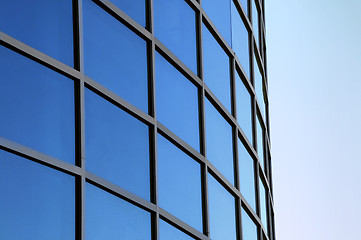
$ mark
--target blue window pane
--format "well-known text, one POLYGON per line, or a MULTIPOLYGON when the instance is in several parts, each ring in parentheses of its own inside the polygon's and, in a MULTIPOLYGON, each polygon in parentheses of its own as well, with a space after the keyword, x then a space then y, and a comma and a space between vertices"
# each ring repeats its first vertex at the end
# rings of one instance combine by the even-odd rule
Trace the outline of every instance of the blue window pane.
POLYGON ((259 188, 260 196, 259 194, 260 200, 260 215, 262 223, 266 232, 267 232, 267 227, 268 229, 267 222, 267 203, 266 205, 267 199, 266 190, 264 185, 261 179, 259 179, 259 188))
POLYGON ((119 198, 96 187, 88 183, 86 186, 86 206, 85 215, 85 234, 86 240, 97 240, 101 239, 114 240, 124 239, 129 240, 134 240, 143 239, 141 240, 151 239, 151 214, 119 198))
POLYGON ((148 111, 147 59, 147 49, 146 42, 90 0, 83 0, 84 36, 84 57, 85 73, 90 77, 97 81, 116 94, 145 112, 148 111))
POLYGON ((208 30, 204 24, 203 27, 203 53, 204 75, 204 80, 207 85, 210 89, 226 108, 231 112, 231 97, 230 76, 230 72, 229 57, 224 51, 208 30))
POLYGON ((247 17, 248 15, 248 0, 240 0, 241 6, 242 4, 243 9, 246 14, 247 17))
POLYGON ((253 221, 246 212, 246 211, 242 209, 241 213, 242 219, 242 239, 245 240, 258 240, 257 227, 253 221))
POLYGON ((255 211, 256 211, 255 190, 255 184, 254 165, 254 161, 244 146, 242 142, 238 139, 238 149, 239 167, 240 189, 242 194, 253 209, 255 211))
POLYGON ((255 54, 253 60, 254 64, 254 70, 255 80, 254 78, 255 90, 256 94, 258 103, 264 118, 266 116, 265 113, 265 105, 263 91, 263 78, 260 71, 256 58, 255 54))
POLYGON ((0 136, 29 147, 70 163, 74 163, 75 159, 74 87, 73 81, 4 47, 0 46, 0 107, 1 111, 0 126, 0 136))
POLYGON ((202 6, 206 13, 214 24, 223 37, 228 43, 230 46, 231 44, 231 19, 230 0, 202 0, 202 6))
POLYGON ((0 150, 0 186, 1 190, 0 207, 0 239, 29 239, 46 240, 50 239, 59 240, 75 240, 75 178, 71 176, 15 155, 0 150))
POLYGON ((251 0, 252 2, 252 21, 253 31, 255 39, 257 46, 259 43, 259 23, 258 18, 259 20, 259 15, 258 10, 255 3, 256 0, 251 0))
POLYGON ((232 135, 232 128, 229 124, 206 98, 205 105, 205 123, 206 133, 207 155, 208 160, 233 184, 234 183, 233 170, 233 158, 232 135))
POLYGON ((119 0, 111 0, 112 3, 118 7, 128 15, 138 22, 141 26, 145 27, 146 25, 146 17, 145 0, 133 0, 129 1, 119 0))
POLYGON ((249 141, 251 144, 253 139, 252 134, 252 100, 249 92, 245 86, 243 82, 237 73, 236 74, 236 92, 237 114, 237 122, 238 122, 249 141))
POLYGON ((109 181, 114 183, 125 189, 146 199, 149 199, 150 186, 149 165, 149 128, 147 126, 126 113, 114 105, 87 89, 85 91, 85 113, 86 159, 86 169, 109 181))
POLYGON ((199 129, 198 106, 198 89, 166 60, 160 54, 156 53, 155 57, 156 63, 155 65, 156 69, 156 92, 157 116, 158 120, 173 132, 197 150, 199 150, 199 129))
POLYGON ((158 180, 159 188, 158 192, 159 196, 159 206, 164 209, 199 231, 202 232, 202 208, 201 185, 201 175, 200 164, 198 163, 183 152, 160 135, 158 135, 158 180))
POLYGON ((250 68, 249 61, 250 57, 249 52, 249 44, 248 31, 245 26, 239 14, 237 9, 232 0, 232 47, 236 54, 248 78, 250 78, 250 68))
POLYGON ((160 220, 159 223, 159 240, 172 240, 170 239, 177 240, 192 240, 194 239, 183 232, 179 230, 162 220, 160 220))
POLYGON ((51 1, 47 0, 14 0, 8 1, 0 1, 0 27, 1 31, 50 56, 72 67, 74 66, 73 49, 73 24, 72 1, 70 0, 51 1))
POLYGON ((196 15, 193 9, 183 0, 175 0, 171 1, 167 0, 153 0, 154 18, 154 33, 157 38, 171 51, 190 69, 195 73, 197 73, 196 27, 196 23, 195 21, 196 15))
POLYGON ((235 198, 215 179, 208 173, 208 178, 209 212, 210 236, 212 240, 236 240, 236 232, 235 209, 235 198))
POLYGON ((264 151, 263 134, 263 129, 261 125, 258 117, 256 118, 257 130, 257 150, 260 163, 262 168, 264 169, 264 151))

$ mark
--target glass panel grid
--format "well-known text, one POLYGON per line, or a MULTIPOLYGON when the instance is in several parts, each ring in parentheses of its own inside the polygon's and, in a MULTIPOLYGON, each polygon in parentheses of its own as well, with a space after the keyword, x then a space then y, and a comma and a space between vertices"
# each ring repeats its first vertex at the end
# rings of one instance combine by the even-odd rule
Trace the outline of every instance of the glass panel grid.
MULTIPOLYGON (((45 58, 46 66, 50 66, 50 69, 63 73, 68 77, 71 77, 75 82, 74 92, 71 92, 73 104, 72 114, 68 114, 73 118, 74 129, 69 129, 74 133, 73 154, 75 158, 74 162, 68 161, 77 165, 81 170, 75 169, 69 166, 65 159, 61 157, 55 156, 58 160, 51 157, 34 152, 26 146, 19 145, 8 142, 6 137, 1 143, 4 148, 5 144, 12 151, 29 156, 42 164, 48 165, 53 168, 64 172, 60 173, 67 177, 69 173, 76 176, 76 189, 80 194, 77 193, 76 203, 69 204, 76 209, 75 223, 71 223, 74 227, 75 232, 80 235, 84 234, 79 229, 85 227, 86 232, 89 227, 88 225, 82 226, 85 222, 82 216, 86 216, 87 211, 84 205, 87 199, 86 186, 85 181, 95 182, 96 185, 108 190, 105 194, 112 197, 116 203, 117 207, 120 207, 119 202, 123 201, 131 208, 138 210, 148 216, 146 220, 136 220, 140 225, 145 224, 142 226, 148 230, 144 233, 148 236, 141 236, 144 240, 152 235, 160 235, 158 231, 162 231, 165 223, 169 230, 164 230, 168 234, 184 239, 193 239, 189 236, 181 231, 183 230, 200 239, 207 237, 203 234, 214 229, 214 224, 210 224, 211 219, 207 216, 211 209, 205 207, 204 200, 207 200, 211 190, 208 181, 211 181, 212 176, 204 177, 209 169, 208 163, 206 157, 202 155, 203 149, 208 149, 210 142, 206 141, 207 131, 204 131, 204 125, 207 124, 207 117, 204 116, 203 109, 203 105, 206 100, 204 92, 213 104, 216 100, 212 98, 213 94, 207 93, 208 89, 205 89, 199 79, 195 77, 194 73, 197 73, 200 68, 203 73, 204 63, 204 55, 200 52, 203 48, 197 48, 203 41, 201 32, 204 27, 201 22, 203 18, 200 6, 196 4, 186 1, 178 0, 178 4, 176 4, 169 9, 168 13, 168 17, 176 16, 180 16, 180 12, 186 13, 183 17, 191 19, 187 21, 188 27, 186 32, 187 36, 183 36, 185 39, 184 46, 180 48, 176 47, 170 47, 173 43, 164 44, 167 40, 162 43, 179 58, 179 60, 183 61, 188 68, 184 68, 178 64, 178 60, 171 57, 173 56, 165 56, 165 59, 172 59, 172 63, 176 65, 175 69, 182 69, 182 74, 185 74, 187 77, 183 79, 183 84, 190 79, 192 79, 191 84, 195 84, 194 89, 198 89, 201 97, 197 96, 197 93, 193 94, 197 97, 190 100, 196 107, 195 111, 198 115, 195 121, 199 121, 199 136, 195 137, 200 139, 199 146, 193 145, 194 149, 177 141, 172 134, 174 134, 182 139, 181 132, 177 132, 174 128, 164 129, 156 124, 156 120, 161 120, 148 115, 147 113, 152 111, 157 112, 157 106, 155 106, 155 98, 157 91, 153 91, 156 85, 155 69, 156 63, 154 64, 155 54, 158 49, 162 52, 162 55, 167 55, 163 45, 158 45, 156 40, 154 39, 154 35, 146 30, 139 30, 139 26, 133 26, 132 23, 127 23, 126 26, 132 26, 131 28, 126 27, 103 9, 89 0, 83 0, 82 3, 77 5, 77 1, 70 5, 81 7, 72 9, 75 14, 71 28, 68 25, 68 30, 73 33, 72 37, 75 41, 74 46, 74 56, 70 55, 72 59, 75 55, 76 68, 81 70, 81 75, 77 74, 69 69, 74 66, 68 62, 69 66, 65 66, 56 62, 46 59, 45 58), (90 128, 86 126, 85 112, 86 104, 84 92, 89 91, 84 88, 88 87, 96 92, 100 92, 105 99, 106 105, 113 106, 114 111, 120 111, 124 110, 124 116, 130 115, 124 118, 135 117, 134 121, 140 120, 139 124, 145 126, 147 134, 143 136, 143 140, 147 139, 144 144, 148 146, 142 150, 136 148, 137 154, 145 154, 144 162, 134 167, 137 169, 144 168, 146 163, 147 166, 141 175, 147 183, 141 184, 144 189, 141 191, 133 191, 125 185, 121 185, 113 184, 110 179, 105 179, 101 176, 95 175, 87 172, 88 168, 86 163, 90 161, 85 152, 90 148, 86 146, 85 132, 90 128), (157 131, 159 131, 177 145, 179 152, 183 151, 192 156, 189 161, 200 165, 199 173, 203 176, 198 182, 202 186, 200 191, 201 197, 201 206, 202 210, 201 223, 197 225, 193 224, 181 217, 179 219, 169 218, 169 214, 174 214, 178 217, 176 213, 169 210, 169 213, 165 214, 158 211, 157 207, 160 204, 158 192, 160 187, 159 183, 156 185, 159 175, 155 167, 157 163, 159 155, 156 150, 157 145, 160 137, 157 137, 157 131), (126 49, 130 54, 124 54, 132 59, 126 59, 119 62, 120 71, 116 68, 112 74, 101 68, 108 68, 115 62, 110 62, 102 65, 99 69, 98 61, 100 55, 95 53, 91 58, 94 62, 92 66, 88 64, 86 59, 84 59, 87 65, 83 65, 81 59, 83 58, 82 53, 84 48, 85 58, 90 59, 85 55, 87 54, 86 48, 86 42, 85 38, 89 38, 89 27, 88 31, 85 25, 90 24, 80 20, 79 17, 84 17, 84 11, 86 3, 94 4, 99 14, 106 16, 116 22, 116 24, 111 24, 116 34, 123 31, 120 38, 124 37, 122 43, 117 46, 117 44, 107 46, 115 57, 123 57, 124 53, 119 52, 119 47, 123 47, 129 43, 128 46, 135 44, 132 48, 126 49), (102 83, 107 89, 101 86, 92 80, 83 77, 84 71, 85 66, 85 74, 90 74, 94 69, 98 68, 100 78, 94 78, 95 81, 104 81, 99 80, 108 74, 115 79, 111 80, 109 85, 102 83), (138 80, 141 79, 140 83, 130 82, 117 90, 111 84, 123 84, 127 79, 126 75, 138 80), (161 221, 157 222, 155 218, 149 216, 159 213, 162 219, 166 219, 167 222, 172 222, 180 228, 178 230, 169 224, 161 221), (192 47, 189 56, 182 56, 183 52, 180 50, 187 44, 192 47), (198 62, 197 55, 200 55, 203 59, 198 62), (81 209, 85 209, 85 215, 81 214, 81 209), (136 86, 130 91, 126 91, 132 88, 132 83, 136 86), (200 150, 200 152, 195 153, 193 149, 200 150), (131 69, 124 68, 124 66, 131 66, 131 69), (114 94, 118 94, 122 99, 116 97, 114 94), (78 26, 73 30, 73 24, 78 26), (134 33, 131 29, 138 29, 134 33), (176 6, 182 6, 180 10, 176 6), (84 29, 84 38, 83 35, 82 29, 84 29)), ((228 85, 229 103, 227 107, 217 106, 217 110, 222 118, 226 116, 227 120, 224 119, 232 130, 230 132, 231 151, 229 151, 231 158, 232 166, 236 160, 240 161, 241 156, 234 156, 235 147, 233 147, 234 132, 238 132, 239 130, 236 123, 236 119, 230 114, 234 103, 237 99, 237 94, 232 97, 232 91, 236 84, 230 84, 237 80, 236 77, 230 74, 233 70, 228 66, 227 74, 228 78, 224 84, 228 85)), ((133 6, 124 6, 113 0, 114 5, 123 11, 136 21, 142 26, 146 26, 146 18, 148 15, 150 20, 158 18, 163 7, 151 11, 151 5, 146 4, 142 1, 132 2, 133 6)), ((233 205, 233 209, 229 211, 234 217, 234 230, 227 230, 227 234, 231 234, 230 239, 236 238, 237 232, 243 232, 236 229, 239 228, 247 228, 246 226, 236 225, 238 217, 240 219, 242 214, 236 215, 236 210, 240 213, 237 209, 237 204, 240 200, 239 197, 240 192, 232 186, 228 186, 226 191, 233 199, 233 204, 223 204, 228 207, 233 205)), ((17 49, 21 52, 25 52, 39 62, 44 62, 41 56, 35 51, 31 47, 35 47, 30 44, 30 47, 19 45, 11 39, 0 35, 1 40, 8 46, 9 44, 12 49, 17 49)), ((216 180, 221 188, 222 188, 231 182, 233 185, 233 177, 240 176, 242 169, 236 169, 230 170, 232 177, 230 177, 231 181, 225 176, 231 176, 215 166, 220 173, 211 173, 217 175, 216 180)), ((222 37, 217 35, 215 29, 211 29, 212 34, 215 34, 216 44, 220 47, 220 42, 223 46, 237 46, 232 42, 223 42, 222 37)), ((122 137, 130 137, 133 133, 139 137, 139 134, 135 134, 136 130, 125 129, 120 135, 126 135, 122 137)), ((229 64, 234 61, 235 55, 226 48, 225 53, 228 57, 229 64)), ((255 219, 261 219, 264 225, 267 225, 267 217, 262 216, 265 210, 261 210, 261 216, 251 216, 255 219)), ((246 6, 246 1, 239 1, 247 15, 249 10, 255 12, 254 10, 246 6)), ((233 31, 235 23, 230 19, 228 19, 230 32, 233 31)), ((231 1, 226 0, 231 16, 232 2, 238 3, 238 1, 231 1)), ((102 33, 94 34, 94 37, 105 37, 109 33, 104 32, 102 33)), ((254 53, 253 44, 249 44, 248 49, 248 53, 254 53)), ((105 151, 108 153, 114 152, 118 147, 114 146, 105 151)), ((38 49, 51 57, 58 58, 45 50, 38 49)), ((250 98, 251 107, 255 106, 255 97, 250 98)), ((245 142, 247 148, 254 148, 247 142, 243 138, 241 142, 245 142)), ((267 112, 260 105, 264 120, 267 112)), ((252 119, 256 119, 256 111, 251 110, 252 119)), ((128 142, 119 142, 123 147, 127 144, 135 144, 128 142)), ((246 80, 246 88, 254 90, 253 86, 249 86, 246 80)), ((14 38, 26 42, 26 41, 15 35, 13 35, 14 38)), ((265 194, 264 200, 268 203, 268 194, 265 194)), ((212 22, 218 22, 213 20, 212 14, 208 14, 212 22)), ((253 28, 253 34, 258 38, 257 32, 253 28)), ((253 214, 253 210, 247 208, 247 212, 253 214)), ((258 13, 261 17, 263 12, 262 8, 258 13)), ((69 81, 65 77, 61 82, 69 81)), ((264 134, 267 134, 267 127, 265 127, 264 134)), ((119 125, 125 124, 121 119, 119 125)), ((79 236, 84 239, 89 239, 85 236, 79 236)), ((188 114, 185 110, 181 110, 184 114, 188 114)), ((120 164, 125 163, 119 158, 120 164)), ((104 59, 108 61, 108 57, 105 55, 104 59)), ((171 108, 177 108, 173 103, 171 108)), ((253 76, 255 73, 251 71, 250 75, 253 76)), ((183 103, 180 100, 176 105, 183 103)), ((124 177, 129 180, 131 176, 124 177)), ((87 19, 93 20, 94 16, 87 19)), ((248 133, 248 138, 253 134, 248 133)), ((139 143, 140 139, 133 142, 139 143)), ((172 21, 168 23, 172 27, 172 21)), ((169 88, 175 88, 172 84, 169 88)), ((33 148, 41 152, 41 149, 33 148)), ((126 219, 132 219, 129 215, 126 219)), ((94 50, 89 46, 87 49, 94 50)), ((256 180, 258 177, 258 173, 256 173, 256 180)), ((19 142, 15 139, 16 142, 21 144, 23 143, 19 142)), ((242 192, 242 185, 239 190, 242 192)), ((175 24, 175 28, 180 27, 175 24)), ((245 68, 243 63, 241 62, 243 68, 245 68)), ((257 138, 257 136, 252 136, 252 138, 257 138)), ((123 18, 119 15, 118 19, 123 18)), ((107 78, 103 80, 108 82, 107 78)), ((240 147, 240 141, 237 146, 240 147)), ((258 190, 256 191, 262 191, 262 188, 258 190)), ((260 196, 262 192, 256 195, 260 196)), ((131 221, 126 224, 132 224, 131 221)), ((116 11, 113 15, 117 15, 116 11)), ((158 39, 162 42, 162 38, 158 39)), ((96 191, 104 191, 98 189, 96 191)), ((157 33, 154 34, 157 38, 157 33)), ((107 44, 102 42, 102 45, 107 44)), ((268 227, 264 226, 265 230, 268 227)), ((164 236, 169 238, 166 234, 164 236)), ((111 164, 111 167, 115 165, 111 164)), ((175 171, 174 169, 169 171, 175 171)), ((73 231, 71 234, 74 235, 73 231)))

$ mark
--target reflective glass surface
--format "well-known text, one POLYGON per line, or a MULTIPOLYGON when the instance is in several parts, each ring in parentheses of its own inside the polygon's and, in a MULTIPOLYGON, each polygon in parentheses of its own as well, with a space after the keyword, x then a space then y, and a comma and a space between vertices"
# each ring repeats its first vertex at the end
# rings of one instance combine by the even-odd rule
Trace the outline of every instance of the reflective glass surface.
POLYGON ((200 165, 186 154, 160 135, 158 133, 158 182, 159 188, 158 192, 159 196, 159 206, 164 209, 201 232, 202 230, 202 211, 201 188, 201 176, 200 165))
POLYGON ((243 208, 241 212, 242 220, 242 239, 245 240, 258 240, 257 227, 253 221, 244 209, 243 208))
POLYGON ((85 234, 86 240, 97 240, 101 239, 114 240, 124 239, 129 240, 134 240, 143 239, 141 240, 151 239, 151 214, 123 200, 88 183, 86 185, 85 218, 85 234))
POLYGON ((260 209, 260 215, 262 223, 266 232, 267 232, 268 227, 267 226, 267 205, 266 203, 267 199, 266 190, 264 185, 261 179, 259 179, 259 185, 260 209))
POLYGON ((261 125, 258 117, 256 118, 257 130, 257 150, 260 163, 262 168, 264 169, 264 152, 263 135, 263 129, 261 125))
POLYGON ((206 130, 207 158, 233 185, 234 183, 233 168, 233 158, 232 135, 232 128, 229 124, 207 99, 205 101, 205 126, 206 130))
POLYGON ((237 9, 232 0, 232 5, 231 3, 232 9, 232 47, 236 54, 248 78, 250 78, 250 68, 249 61, 250 57, 249 53, 249 44, 248 31, 245 26, 242 19, 241 18, 237 9))
POLYGON ((193 240, 193 238, 181 231, 172 226, 164 221, 160 219, 159 222, 159 240, 193 240))
POLYGON ((245 12, 248 17, 248 0, 240 0, 242 6, 244 11, 245 11, 245 12))
POLYGON ((213 240, 236 240, 236 232, 235 209, 235 198, 215 179, 208 173, 208 195, 209 210, 210 238, 213 240))
POLYGON ((256 0, 251 0, 252 2, 252 21, 253 31, 255 39, 257 45, 259 45, 259 15, 258 10, 256 6, 255 1, 258 1, 256 0))
POLYGON ((7 1, 0 1, 0 27, 1 31, 22 42, 72 67, 74 66, 73 47, 73 23, 72 0, 49 1, 50 0, 15 0, 7 1))
POLYGON ((199 135, 198 90, 194 85, 177 70, 165 59, 160 54, 156 53, 155 57, 156 65, 155 63, 156 87, 156 101, 157 119, 174 133, 185 141, 194 148, 199 151, 199 135))
POLYGON ((183 0, 153 0, 154 20, 154 33, 156 38, 157 38, 171 51, 190 69, 195 73, 197 73, 197 58, 196 35, 196 15, 193 9, 183 0))
POLYGON ((265 114, 265 105, 263 91, 263 78, 260 71, 256 58, 255 54, 253 57, 254 67, 254 74, 255 80, 254 78, 255 89, 257 100, 261 111, 263 116, 267 116, 265 114))
POLYGON ((145 112, 148 111, 147 59, 147 49, 146 42, 90 0, 83 0, 84 38, 84 62, 85 74, 92 78, 113 92, 145 112))
POLYGON ((230 70, 230 61, 228 56, 214 38, 205 25, 203 25, 203 56, 204 80, 206 84, 214 94, 228 110, 231 113, 231 103, 230 70))
POLYGON ((75 178, 71 176, 41 165, 39 164, 4 151, 0 149, 0 186, 1 190, 0 205, 0 239, 28 239, 47 240, 51 239, 58 240, 75 240, 75 178))
POLYGON ((202 7, 213 23, 217 29, 228 43, 231 47, 231 17, 230 0, 202 0, 202 7))
POLYGON ((129 1, 119 0, 111 0, 111 2, 128 15, 138 22, 141 26, 145 27, 146 25, 146 17, 145 0, 133 0, 129 1))
POLYGON ((248 90, 239 76, 237 72, 235 75, 236 87, 236 94, 237 116, 237 121, 242 129, 249 141, 250 142, 252 143, 253 139, 252 134, 252 99, 248 90))
POLYGON ((74 163, 75 159, 74 92, 74 82, 67 78, 0 45, 0 107, 1 111, 0 126, 0 136, 29 147, 70 163, 74 163))
POLYGON ((254 165, 254 161, 244 146, 242 142, 238 139, 238 147, 239 169, 240 189, 242 194, 253 209, 255 211, 256 211, 255 190, 255 184, 254 165))
POLYGON ((149 199, 150 184, 149 167, 149 128, 145 125, 106 100, 89 90, 85 88, 85 128, 86 166, 87 170, 96 174, 103 178, 116 184, 125 189, 146 199, 149 199))

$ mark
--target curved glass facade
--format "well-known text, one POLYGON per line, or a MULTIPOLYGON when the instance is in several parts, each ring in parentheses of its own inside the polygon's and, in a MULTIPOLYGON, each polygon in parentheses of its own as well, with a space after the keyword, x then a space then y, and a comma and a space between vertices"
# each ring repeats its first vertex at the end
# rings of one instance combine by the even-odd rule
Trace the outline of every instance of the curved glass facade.
POLYGON ((263 0, 60 0, 16 0, 0 2, 0 187, 2 191, 0 202, 0 239, 60 239, 64 240, 127 239, 271 240, 275 240, 268 114, 268 103, 263 0))

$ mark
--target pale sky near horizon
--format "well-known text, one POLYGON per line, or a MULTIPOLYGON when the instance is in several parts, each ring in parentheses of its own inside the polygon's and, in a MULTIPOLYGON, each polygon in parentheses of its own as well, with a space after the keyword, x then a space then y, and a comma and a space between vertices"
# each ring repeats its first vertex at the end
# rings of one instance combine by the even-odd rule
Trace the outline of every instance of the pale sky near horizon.
POLYGON ((360 229, 361 203, 361 182, 360 178, 361 158, 361 76, 361 0, 265 0, 267 51, 271 131, 271 144, 273 167, 273 178, 277 240, 336 240, 361 239, 360 229))

